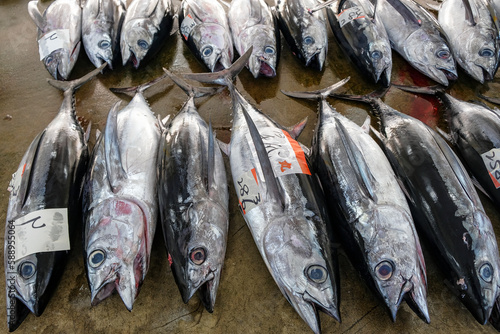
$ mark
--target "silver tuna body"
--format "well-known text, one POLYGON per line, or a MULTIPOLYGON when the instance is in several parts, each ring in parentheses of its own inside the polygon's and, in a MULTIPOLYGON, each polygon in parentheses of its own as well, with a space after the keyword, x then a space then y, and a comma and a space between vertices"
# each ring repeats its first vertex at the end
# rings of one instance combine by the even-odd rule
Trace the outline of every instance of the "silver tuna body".
POLYGON ((279 30, 276 24, 273 14, 264 0, 236 0, 231 2, 230 8, 228 12, 228 19, 235 48, 240 55, 244 54, 249 47, 253 45, 253 53, 249 60, 248 68, 256 79, 259 75, 268 77, 272 77, 276 76, 276 68, 280 52, 280 39, 279 30))
POLYGON ((56 79, 60 79, 67 80, 76 62, 80 51, 81 42, 81 21, 82 11, 79 0, 57 0, 50 4, 42 15, 37 8, 38 1, 32 1, 28 3, 28 12, 38 28, 38 34, 40 57, 49 73, 56 79))
POLYGON ((156 166, 160 135, 160 127, 140 90, 125 108, 118 112, 118 103, 112 108, 103 134, 96 143, 84 186, 84 260, 91 292, 91 304, 95 305, 107 297, 116 289, 127 308, 131 310, 148 269, 150 253, 157 222, 157 171, 156 166))
POLYGON ((440 84, 447 86, 450 80, 455 80, 457 76, 455 61, 451 52, 446 38, 435 18, 423 8, 413 0, 379 0, 377 3, 377 12, 385 26, 392 48, 402 56, 409 64, 422 73, 440 84))
POLYGON ((101 66, 105 61, 112 70, 115 59, 119 57, 120 52, 119 45, 121 27, 126 10, 126 3, 121 0, 87 0, 82 11, 82 41, 87 55, 91 62, 97 67, 101 66))
POLYGON ((495 15, 493 9, 487 0, 445 0, 439 11, 438 20, 440 25, 447 34, 454 57, 459 65, 473 78, 482 83, 485 81, 493 80, 498 66, 499 58, 499 51, 500 47, 495 15))

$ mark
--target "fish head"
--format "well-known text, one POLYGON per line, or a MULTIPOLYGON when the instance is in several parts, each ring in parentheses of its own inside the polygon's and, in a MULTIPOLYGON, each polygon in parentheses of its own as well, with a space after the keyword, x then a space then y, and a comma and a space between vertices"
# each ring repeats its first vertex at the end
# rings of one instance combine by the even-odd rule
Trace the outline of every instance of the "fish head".
POLYGON ((71 50, 64 48, 59 49, 55 50, 44 58, 42 60, 47 70, 57 80, 67 80, 70 74, 73 67, 76 62, 80 49, 81 42, 78 42, 75 47, 71 50))
POLYGON ((48 282, 42 271, 38 272, 37 267, 38 263, 36 255, 32 254, 15 261, 14 266, 11 270, 12 274, 6 276, 7 281, 7 285, 9 288, 9 298, 16 298, 22 302, 31 312, 38 316, 41 315, 40 309, 44 309, 39 307, 39 296, 44 292, 48 282), (40 290, 41 294, 38 293, 40 290))
POLYGON ((379 206, 370 213, 363 216, 360 220, 361 226, 369 226, 370 230, 367 234, 370 242, 366 256, 368 269, 376 288, 390 311, 393 321, 395 321, 397 312, 401 302, 405 299, 412 309, 423 319, 428 322, 430 321, 426 298, 427 292, 426 269, 422 251, 415 231, 412 227, 412 233, 408 233, 408 229, 396 229, 394 222, 400 222, 402 226, 413 225, 410 215, 396 207, 390 206, 379 206))
POLYGON ((124 27, 120 42, 122 59, 124 67, 130 60, 136 69, 139 67, 141 61, 145 58, 153 43, 154 35, 149 28, 147 20, 137 20, 137 19, 129 22, 126 28, 124 27))
POLYGON ((113 41, 111 36, 108 32, 103 30, 97 25, 91 25, 86 33, 82 33, 82 38, 85 48, 85 50, 90 60, 96 67, 100 67, 104 62, 108 63, 108 67, 112 69, 113 56, 113 41))
POLYGON ((144 211, 131 200, 107 200, 99 206, 91 210, 89 219, 94 220, 93 226, 86 234, 85 260, 91 293, 91 302, 94 306, 109 296, 115 289, 122 299, 128 310, 131 310, 147 271, 148 263, 146 240, 148 234, 145 230, 146 222, 144 211))
POLYGON ((205 24, 196 26, 191 33, 189 37, 193 42, 197 51, 198 56, 208 68, 212 72, 216 72, 230 67, 233 59, 233 47, 232 42, 228 33, 221 25, 217 24, 205 23, 205 24))
POLYGON ((367 49, 363 50, 362 55, 363 62, 364 62, 371 73, 373 78, 376 84, 380 80, 384 86, 388 86, 391 82, 392 62, 392 53, 391 48, 389 43, 381 39, 370 42, 367 49))
POLYGON ((311 66, 320 70, 320 72, 323 68, 326 57, 328 45, 327 44, 327 32, 323 21, 319 20, 313 20, 301 30, 301 35, 299 39, 299 48, 305 62, 305 66, 311 66))
POLYGON ((422 29, 418 29, 409 36, 405 44, 404 51, 411 64, 418 70, 435 81, 447 87, 450 80, 455 80, 458 78, 455 60, 448 46, 440 37, 426 34, 422 29))
MULTIPOLYGON (((276 48, 276 40, 274 32, 270 29, 254 29, 250 28, 240 35, 240 38, 245 40, 246 43, 242 42, 242 44, 249 45, 253 45, 252 55, 249 60, 248 65, 250 71, 256 79, 260 75, 267 77, 276 77, 276 68, 278 60, 278 51, 276 48)), ((247 50, 240 50, 241 53, 247 50)))
POLYGON ((484 34, 475 34, 470 36, 471 40, 464 37, 463 41, 464 45, 458 52, 458 62, 470 76, 481 83, 485 81, 490 81, 494 78, 498 63, 498 48, 496 45, 496 40, 492 32, 484 31, 484 34))
POLYGON ((334 318, 339 319, 337 286, 329 251, 329 246, 327 242, 324 248, 320 246, 318 239, 311 235, 310 225, 314 222, 308 222, 306 218, 297 216, 276 218, 266 231, 263 242, 264 252, 272 274, 278 286, 289 302, 314 332, 320 333, 319 321, 317 310, 321 310, 334 318))
POLYGON ((179 250, 169 249, 171 257, 173 272, 184 302, 188 302, 197 290, 200 294, 200 298, 208 311, 212 313, 215 302, 218 286, 225 255, 226 248, 228 213, 221 205, 211 200, 204 200, 193 204, 184 212, 183 218, 192 228, 180 234, 176 240, 179 250))

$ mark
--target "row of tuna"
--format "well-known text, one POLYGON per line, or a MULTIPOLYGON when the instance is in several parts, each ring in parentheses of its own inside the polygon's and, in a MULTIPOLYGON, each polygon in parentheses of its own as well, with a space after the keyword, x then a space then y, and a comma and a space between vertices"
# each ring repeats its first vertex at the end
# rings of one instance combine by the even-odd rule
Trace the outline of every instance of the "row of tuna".
MULTIPOLYGON (((318 309, 339 320, 339 277, 334 241, 340 241, 367 284, 386 304, 393 320, 403 299, 423 320, 428 321, 426 268, 416 228, 429 240, 451 288, 478 321, 500 327, 500 263, 495 235, 467 172, 454 152, 440 136, 420 121, 396 111, 382 102, 378 93, 365 96, 339 95, 332 92, 346 83, 347 79, 323 90, 312 92, 282 92, 290 96, 320 101, 319 118, 311 150, 294 140, 306 125, 304 121, 287 130, 253 107, 231 83, 251 57, 251 48, 228 69, 216 73, 183 75, 189 79, 228 86, 233 104, 233 124, 230 144, 216 141, 211 128, 197 113, 194 98, 217 93, 216 88, 196 88, 170 73, 142 86, 117 91, 135 91, 135 97, 121 110, 119 101, 109 112, 106 125, 89 158, 88 135, 76 120, 74 105, 74 90, 100 72, 105 64, 81 79, 69 82, 49 80, 50 84, 64 91, 64 99, 58 115, 32 142, 11 181, 4 249, 8 329, 14 331, 30 312, 41 315, 62 274, 69 248, 70 235, 81 219, 84 223, 84 259, 93 306, 116 291, 130 311, 148 270, 158 210, 174 277, 185 303, 198 291, 206 310, 213 311, 225 254, 228 226, 228 190, 221 150, 228 154, 235 188, 240 208, 264 261, 282 293, 314 332, 320 333, 318 309), (171 77, 190 97, 173 120, 155 118, 143 95, 144 90, 166 77, 171 77), (372 105, 381 122, 378 136, 382 150, 369 134, 369 118, 361 128, 336 111, 325 99, 329 96, 363 101, 372 105)), ((455 99, 440 89, 406 88, 418 93, 438 94, 449 109, 451 139, 482 186, 498 205, 500 188, 500 116, 497 111, 455 99)))
MULTIPOLYGON (((392 62, 391 47, 419 71, 439 83, 446 86, 458 77, 456 63, 478 82, 492 80, 498 67, 500 51, 500 36, 496 13, 500 12, 500 0, 445 0, 439 10, 438 19, 413 0, 335 0, 320 4, 315 0, 276 0, 276 6, 271 8, 262 0, 235 0, 230 3, 228 13, 217 0, 183 0, 178 15, 180 34, 195 56, 213 72, 227 68, 232 64, 235 49, 241 55, 252 46, 254 51, 248 66, 254 76, 275 76, 280 52, 280 29, 292 52, 307 66, 312 66, 322 70, 328 52, 328 37, 323 10, 325 8, 330 25, 339 45, 357 67, 368 77, 388 87, 391 80, 392 62)), ((29 12, 38 27, 40 57, 51 74, 56 78, 67 79, 78 56, 81 36, 89 59, 98 67, 105 61, 111 67, 120 49, 124 66, 130 60, 137 69, 142 61, 153 56, 169 34, 173 23, 174 11, 171 0, 132 1, 127 11, 123 0, 87 0, 81 11, 79 0, 57 0, 49 6, 42 16, 37 8, 37 0, 29 3, 29 12)))

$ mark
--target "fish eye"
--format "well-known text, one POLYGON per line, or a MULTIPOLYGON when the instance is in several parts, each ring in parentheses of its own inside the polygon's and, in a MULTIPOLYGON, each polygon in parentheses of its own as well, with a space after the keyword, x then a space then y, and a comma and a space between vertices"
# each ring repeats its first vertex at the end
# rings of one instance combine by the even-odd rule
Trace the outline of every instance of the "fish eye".
POLYGON ((210 56, 213 52, 213 48, 211 46, 207 46, 202 49, 202 54, 205 58, 206 57, 210 56))
POLYGON ((145 50, 149 49, 149 45, 147 41, 140 39, 142 40, 138 40, 137 43, 139 47, 145 50))
POLYGON ((372 58, 377 60, 382 58, 382 52, 377 50, 372 52, 371 51, 371 56, 372 58))
POLYGON ((36 272, 36 268, 34 264, 32 262, 26 261, 22 263, 19 268, 19 273, 22 277, 24 279, 28 279, 32 277, 35 273, 36 272))
POLYGON ((312 282, 319 283, 324 283, 327 279, 328 275, 327 271, 323 266, 317 265, 310 265, 306 270, 306 275, 312 282))
POLYGON ((436 54, 438 58, 443 59, 448 59, 450 56, 450 52, 447 50, 438 50, 436 54))
POLYGON ((53 59, 53 57, 49 55, 49 56, 46 57, 45 60, 46 65, 50 65, 52 63, 53 59))
POLYGON ((274 48, 270 46, 266 46, 264 49, 264 52, 267 54, 271 55, 275 53, 275 49, 274 48))
POLYGON ((484 48, 479 51, 479 55, 482 57, 493 57, 494 55, 494 51, 488 48, 484 48))
POLYGON ((104 261, 106 257, 106 255, 103 250, 97 249, 92 252, 89 257, 88 260, 89 265, 93 268, 98 268, 104 261))
POLYGON ((203 264, 206 258, 206 253, 204 248, 196 248, 192 250, 190 254, 190 258, 193 263, 197 265, 199 265, 203 264))
POLYGON ((479 271, 479 274, 482 280, 483 279, 485 282, 490 283, 491 283, 493 278, 493 269, 491 265, 492 264, 486 263, 482 265, 479 271))
POLYGON ((304 38, 303 42, 305 45, 309 45, 314 43, 314 39, 312 37, 308 36, 304 38))
POLYGON ((385 281, 391 278, 392 277, 394 268, 392 263, 388 261, 381 261, 375 268, 375 273, 377 277, 381 280, 385 281))
POLYGON ((111 44, 109 41, 105 40, 101 40, 98 44, 99 48, 104 49, 110 48, 111 44))

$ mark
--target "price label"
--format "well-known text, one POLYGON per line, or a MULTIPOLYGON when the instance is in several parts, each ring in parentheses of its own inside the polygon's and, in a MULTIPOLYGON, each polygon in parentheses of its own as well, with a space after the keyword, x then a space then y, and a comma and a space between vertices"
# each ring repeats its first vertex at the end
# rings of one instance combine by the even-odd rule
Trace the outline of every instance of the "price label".
POLYGON ((360 6, 356 6, 344 10, 340 13, 337 16, 339 23, 341 28, 346 24, 351 22, 357 19, 364 18, 365 14, 360 6))
POLYGON ((257 173, 254 167, 251 171, 245 173, 236 180, 236 190, 241 210, 245 214, 255 207, 261 202, 261 198, 260 189, 258 184, 257 173))
POLYGON ((65 48, 69 50, 70 42, 70 36, 69 29, 60 29, 54 30, 49 32, 45 34, 38 40, 39 48, 40 60, 42 60, 56 50, 65 48))
POLYGON ((68 223, 68 214, 66 208, 54 208, 52 209, 45 209, 29 213, 24 216, 8 222, 8 236, 13 235, 15 240, 14 255, 14 260, 16 261, 28 255, 42 252, 65 251, 70 249, 70 245, 68 223))
MULTIPOLYGON (((311 175, 305 156, 304 152, 297 141, 290 136, 287 131, 271 127, 266 127, 259 130, 271 163, 275 177, 278 177, 290 174, 306 174, 311 175)), ((257 153, 256 153, 254 145, 250 145, 251 150, 255 160, 258 161, 257 153)), ((249 133, 247 136, 248 142, 253 142, 249 133)), ((261 172, 259 168, 259 173, 261 172)))
POLYGON ((483 161, 488 171, 492 181, 496 189, 500 188, 500 148, 494 148, 489 151, 481 154, 483 161))
POLYGON ((180 27, 180 31, 185 40, 187 40, 193 28, 197 25, 195 21, 189 13, 184 19, 180 27))

